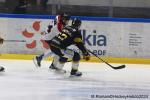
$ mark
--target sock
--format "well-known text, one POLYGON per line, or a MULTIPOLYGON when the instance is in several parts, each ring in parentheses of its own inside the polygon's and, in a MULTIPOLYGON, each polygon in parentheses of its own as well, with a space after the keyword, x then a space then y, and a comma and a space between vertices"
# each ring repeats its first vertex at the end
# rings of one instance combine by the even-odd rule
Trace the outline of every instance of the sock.
POLYGON ((65 63, 59 62, 58 62, 56 67, 61 70, 62 69, 63 69, 65 63))
POLYGON ((74 70, 78 70, 79 64, 79 62, 72 62, 72 69, 74 70))
POLYGON ((57 64, 59 61, 59 56, 55 55, 52 63, 53 63, 54 66, 57 66, 57 64))

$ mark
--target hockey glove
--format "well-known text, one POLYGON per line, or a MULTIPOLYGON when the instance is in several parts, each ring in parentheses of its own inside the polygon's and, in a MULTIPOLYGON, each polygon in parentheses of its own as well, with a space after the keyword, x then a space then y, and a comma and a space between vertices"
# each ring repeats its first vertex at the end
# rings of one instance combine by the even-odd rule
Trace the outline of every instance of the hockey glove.
POLYGON ((4 39, 0 37, 0 44, 3 44, 4 39))
POLYGON ((87 52, 83 54, 83 59, 87 60, 86 61, 90 60, 90 54, 87 52))
POLYGON ((50 33, 53 26, 52 25, 48 25, 47 29, 48 27, 47 32, 50 33))

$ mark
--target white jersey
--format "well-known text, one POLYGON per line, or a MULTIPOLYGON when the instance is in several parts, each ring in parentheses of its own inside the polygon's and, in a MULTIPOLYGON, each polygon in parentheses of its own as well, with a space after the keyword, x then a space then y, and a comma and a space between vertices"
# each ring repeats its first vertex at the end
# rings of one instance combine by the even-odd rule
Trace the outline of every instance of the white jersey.
POLYGON ((57 29, 57 25, 53 25, 51 31, 52 32, 47 32, 48 29, 45 30, 44 33, 43 39, 46 40, 50 40, 54 37, 59 34, 59 30, 57 29))
POLYGON ((64 26, 64 24, 63 26, 61 19, 62 21, 62 17, 59 15, 57 15, 55 19, 52 23, 51 25, 52 25, 51 31, 50 32, 46 31, 48 30, 48 26, 47 28, 44 33, 45 33, 44 38, 44 40, 50 40, 54 37, 59 34, 59 33, 62 29, 64 26))

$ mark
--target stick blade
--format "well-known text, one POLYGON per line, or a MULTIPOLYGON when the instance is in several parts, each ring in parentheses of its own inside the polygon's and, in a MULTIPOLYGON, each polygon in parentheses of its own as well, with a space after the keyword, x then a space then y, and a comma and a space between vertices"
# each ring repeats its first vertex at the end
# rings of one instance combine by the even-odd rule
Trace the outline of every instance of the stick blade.
POLYGON ((112 67, 115 69, 122 69, 126 67, 126 65, 121 65, 117 67, 112 67))

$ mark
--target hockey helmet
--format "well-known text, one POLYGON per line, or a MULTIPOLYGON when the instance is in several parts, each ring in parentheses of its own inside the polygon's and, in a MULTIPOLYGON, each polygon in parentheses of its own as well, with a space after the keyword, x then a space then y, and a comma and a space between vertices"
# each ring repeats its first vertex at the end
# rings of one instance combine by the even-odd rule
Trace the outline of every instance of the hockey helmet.
POLYGON ((81 25, 81 20, 78 18, 74 18, 72 21, 72 26, 75 27, 80 27, 81 25))
POLYGON ((65 13, 63 13, 62 15, 61 13, 62 20, 70 20, 70 18, 71 16, 65 13))

